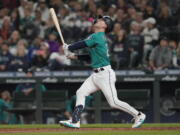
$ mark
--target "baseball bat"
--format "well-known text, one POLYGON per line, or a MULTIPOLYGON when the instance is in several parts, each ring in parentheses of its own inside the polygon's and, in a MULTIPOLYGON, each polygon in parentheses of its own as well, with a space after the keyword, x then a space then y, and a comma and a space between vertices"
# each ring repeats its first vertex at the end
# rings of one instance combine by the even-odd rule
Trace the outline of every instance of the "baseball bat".
POLYGON ((56 28, 61 39, 63 46, 65 44, 63 36, 61 30, 57 17, 55 12, 53 8, 50 8, 50 13, 56 28))

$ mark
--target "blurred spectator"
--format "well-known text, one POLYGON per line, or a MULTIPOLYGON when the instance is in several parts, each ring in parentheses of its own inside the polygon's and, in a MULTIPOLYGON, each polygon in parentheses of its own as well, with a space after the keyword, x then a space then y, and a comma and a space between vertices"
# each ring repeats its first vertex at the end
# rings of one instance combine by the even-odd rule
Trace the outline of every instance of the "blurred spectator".
POLYGON ((129 67, 131 68, 139 66, 139 65, 141 62, 142 54, 144 43, 144 38, 141 34, 141 28, 140 24, 139 24, 136 22, 132 22, 131 27, 131 31, 129 35, 127 37, 126 44, 127 42, 129 53, 130 51, 130 58, 129 67))
POLYGON ((31 65, 32 67, 37 68, 38 71, 39 69, 42 70, 39 68, 43 68, 41 69, 43 70, 47 69, 49 56, 49 46, 46 42, 42 42, 40 46, 40 49, 36 51, 36 53, 32 60, 31 65))
POLYGON ((39 26, 35 25, 34 21, 35 19, 35 18, 32 14, 32 9, 26 6, 26 8, 24 10, 25 17, 20 20, 20 24, 21 24, 20 30, 24 33, 22 36, 24 38, 28 40, 28 41, 32 41, 33 40, 38 36, 40 31, 39 26))
MULTIPOLYGON (((115 17, 117 10, 117 8, 115 4, 112 4, 108 10, 108 15, 111 16, 114 21, 115 19, 116 15, 115 17)), ((104 11, 102 9, 100 14, 99 12, 98 15, 103 15, 104 13, 104 11)), ((98 11, 97 10, 97 12, 98 12, 98 11)))
POLYGON ((117 0, 117 8, 120 9, 124 9, 122 10, 127 11, 128 10, 128 6, 126 2, 124 1, 126 0, 117 0))
POLYGON ((180 66, 180 40, 177 46, 177 62, 178 66, 180 66))
POLYGON ((29 64, 27 55, 25 46, 17 46, 17 50, 16 54, 11 61, 10 66, 10 70, 15 71, 23 71, 28 69, 29 64))
POLYGON ((18 121, 17 120, 14 114, 7 112, 6 109, 8 109, 12 108, 11 97, 10 93, 8 93, 10 92, 6 90, 4 91, 0 94, 0 124, 14 124, 18 121))
POLYGON ((43 14, 41 15, 41 19, 43 22, 47 22, 48 21, 50 17, 50 13, 48 8, 46 4, 46 0, 39 0, 39 1, 38 5, 39 3, 37 10, 38 10, 43 14), (38 8, 39 8, 40 9, 38 9, 38 8))
POLYGON ((49 34, 47 42, 49 46, 49 51, 50 53, 54 52, 58 52, 59 50, 59 46, 60 46, 58 42, 57 41, 57 33, 53 32, 49 34))
MULTIPOLYGON (((27 96, 35 90, 36 86, 36 84, 32 83, 21 83, 23 84, 18 84, 16 87, 15 92, 20 92, 24 93, 25 96, 27 96)), ((33 71, 31 70, 26 70, 27 72, 26 73, 26 77, 27 77, 31 78, 33 75, 33 71)), ((46 91, 46 88, 42 83, 39 90, 43 92, 46 91)))
POLYGON ((20 21, 19 13, 17 9, 14 9, 11 14, 11 18, 10 16, 11 20, 12 27, 11 25, 12 28, 12 32, 14 30, 19 30, 19 19, 20 21))
MULTIPOLYGON (((56 12, 64 5, 62 0, 50 0, 50 6, 55 9, 56 12)), ((70 0, 70 2, 71 2, 71 1, 70 0)))
POLYGON ((147 19, 151 17, 154 18, 156 18, 155 11, 154 7, 150 4, 148 3, 147 3, 145 12, 144 13, 144 19, 147 19))
POLYGON ((8 40, 8 41, 10 45, 10 47, 15 47, 18 42, 20 39, 21 38, 20 35, 19 31, 16 30, 12 32, 9 39, 8 40))
POLYGON ((109 34, 108 35, 108 39, 109 37, 111 41, 109 42, 115 42, 116 39, 119 32, 120 31, 122 30, 122 27, 120 23, 115 23, 113 29, 113 31, 109 34))
POLYGON ((172 16, 171 10, 170 9, 168 5, 166 4, 168 3, 163 2, 161 3, 160 12, 158 18, 158 25, 162 33, 166 33, 166 34, 170 31, 169 28, 170 28, 177 25, 177 20, 178 18, 172 16))
POLYGON ((168 43, 169 45, 169 42, 167 38, 163 37, 160 41, 160 45, 156 46, 152 51, 150 55, 149 61, 150 69, 154 70, 163 69, 167 68, 171 66, 172 54, 171 48, 170 50, 168 43))
POLYGON ((20 7, 19 5, 18 10, 20 16, 20 20, 21 19, 25 17, 25 8, 28 2, 27 0, 20 0, 20 7))
MULTIPOLYGON (((64 113, 64 114, 66 118, 71 120, 72 118, 72 113, 74 109, 76 101, 76 95, 72 96, 67 102, 66 105, 66 109, 64 113)), ((85 100, 85 107, 84 111, 81 115, 81 123, 83 124, 87 124, 89 119, 91 118, 88 116, 87 110, 86 112, 86 107, 92 107, 93 96, 87 96, 85 100)))
POLYGON ((116 65, 115 69, 124 68, 128 66, 128 50, 126 42, 126 37, 125 32, 124 30, 120 30, 117 34, 117 37, 112 44, 112 49, 111 49, 112 51, 111 52, 113 57, 112 60, 115 61, 116 65))
POLYGON ((40 10, 36 10, 35 14, 35 18, 34 23, 35 25, 39 26, 39 36, 43 38, 45 37, 45 31, 47 27, 46 24, 48 23, 42 20, 42 12, 40 10))
POLYGON ((0 71, 7 71, 9 69, 9 65, 13 57, 12 56, 9 51, 9 44, 7 42, 3 42, 1 46, 0 57, 0 71))
POLYGON ((58 67, 65 66, 69 66, 71 63, 70 59, 69 59, 66 57, 62 48, 62 45, 59 49, 59 52, 55 52, 51 53, 51 54, 49 58, 49 64, 48 65, 51 70, 57 70, 60 68, 58 67))
POLYGON ((169 42, 169 46, 172 52, 172 61, 171 59, 172 64, 172 68, 177 68, 178 67, 178 63, 177 59, 178 61, 177 56, 177 44, 175 40, 170 40, 169 42))
POLYGON ((8 40, 8 39, 10 35, 11 29, 11 28, 10 24, 11 26, 10 22, 11 24, 10 19, 7 15, 6 18, 5 16, 3 20, 2 27, 0 29, 0 35, 3 39, 4 40, 8 40))
POLYGON ((116 13, 115 23, 116 22, 123 24, 125 19, 126 15, 124 11, 125 10, 119 9, 118 9, 116 13))
POLYGON ((141 12, 139 12, 136 14, 135 21, 141 25, 143 27, 144 27, 143 24, 144 18, 143 17, 143 13, 141 12))
POLYGON ((159 30, 155 27, 156 21, 155 19, 151 17, 152 18, 147 18, 149 19, 145 20, 144 24, 145 22, 145 27, 142 33, 142 34, 144 37, 144 45, 145 43, 144 47, 143 58, 143 63, 146 64, 147 64, 148 60, 149 53, 150 53, 152 49, 156 46, 159 39, 159 30))
POLYGON ((27 41, 24 39, 22 39, 18 41, 16 45, 16 46, 9 47, 11 48, 9 50, 11 54, 15 56, 17 54, 18 48, 22 48, 26 51, 24 52, 27 53, 27 49, 26 49, 28 45, 27 46, 27 41))
POLYGON ((41 43, 44 42, 41 40, 44 40, 40 37, 39 37, 35 38, 35 39, 32 44, 32 46, 31 44, 28 50, 28 60, 29 62, 33 60, 33 58, 37 55, 35 54, 39 51, 37 50, 40 50, 41 43))

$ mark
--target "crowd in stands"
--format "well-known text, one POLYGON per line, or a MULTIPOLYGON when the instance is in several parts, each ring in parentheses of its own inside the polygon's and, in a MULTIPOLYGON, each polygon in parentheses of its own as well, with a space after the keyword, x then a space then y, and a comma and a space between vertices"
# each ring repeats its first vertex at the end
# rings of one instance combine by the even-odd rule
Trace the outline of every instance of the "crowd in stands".
MULTIPOLYGON (((180 62, 180 0, 101 0, 36 0, 5 0, 0 2, 0 71, 22 71, 30 69, 28 68, 33 68, 37 70, 60 70, 62 67, 81 66, 79 62, 74 62, 67 59, 64 55, 61 42, 49 13, 49 8, 53 7, 57 14, 65 41, 69 44, 76 41, 84 39, 92 32, 91 29, 93 18, 99 15, 107 15, 111 16, 114 22, 114 27, 112 32, 107 35, 112 64, 115 69, 145 69, 152 70, 170 68, 180 68, 180 62)), ((83 53, 87 50, 79 51, 76 53, 83 53)), ((83 64, 88 65, 88 62, 83 64)))

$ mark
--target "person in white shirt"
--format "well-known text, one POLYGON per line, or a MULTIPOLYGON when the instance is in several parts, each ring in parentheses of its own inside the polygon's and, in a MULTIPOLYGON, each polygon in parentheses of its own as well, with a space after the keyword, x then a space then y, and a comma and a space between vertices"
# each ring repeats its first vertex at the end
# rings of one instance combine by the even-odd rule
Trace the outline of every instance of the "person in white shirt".
POLYGON ((145 27, 143 31, 142 30, 142 34, 144 37, 144 41, 145 45, 144 46, 143 59, 143 63, 146 64, 147 64, 148 59, 147 61, 147 59, 149 54, 154 47, 154 45, 155 47, 159 39, 159 30, 155 27, 156 21, 153 17, 151 17, 149 18, 148 19, 144 21, 145 27))

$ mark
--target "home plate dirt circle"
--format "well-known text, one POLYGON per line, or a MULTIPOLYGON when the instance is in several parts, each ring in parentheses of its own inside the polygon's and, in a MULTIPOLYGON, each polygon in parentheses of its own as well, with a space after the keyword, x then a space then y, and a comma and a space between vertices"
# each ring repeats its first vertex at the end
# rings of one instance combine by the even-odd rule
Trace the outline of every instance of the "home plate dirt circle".
POLYGON ((12 128, 14 129, 10 128, 0 129, 0 133, 20 133, 27 132, 25 133, 30 132, 28 133, 33 132, 58 132, 75 131, 137 131, 135 130, 140 131, 155 131, 172 130, 180 130, 180 127, 145 127, 141 128, 137 128, 135 129, 129 128, 82 128, 78 129, 64 128, 31 128, 33 129, 25 128, 12 128))

